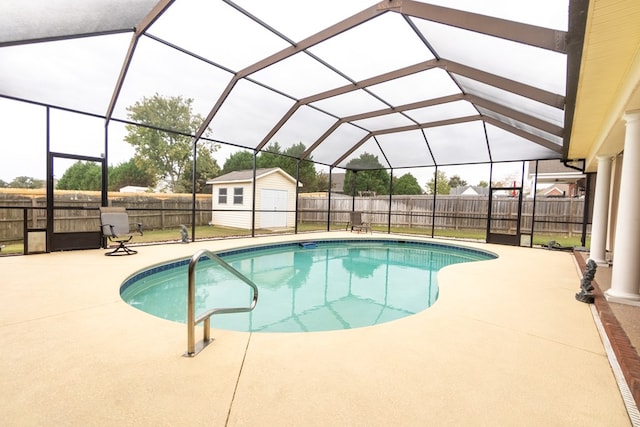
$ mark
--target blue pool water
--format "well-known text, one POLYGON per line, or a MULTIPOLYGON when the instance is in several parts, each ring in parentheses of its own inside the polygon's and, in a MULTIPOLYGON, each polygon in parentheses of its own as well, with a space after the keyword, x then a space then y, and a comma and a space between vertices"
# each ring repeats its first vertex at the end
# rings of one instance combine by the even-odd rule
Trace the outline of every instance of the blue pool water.
MULTIPOLYGON (((220 257, 254 282, 259 288, 259 302, 253 312, 215 315, 211 320, 213 328, 260 332, 299 332, 357 328, 387 322, 420 312, 433 304, 438 296, 437 273, 442 267, 457 263, 485 260, 496 258, 494 254, 474 249, 448 245, 406 241, 374 240, 327 240, 305 245, 290 243, 248 248, 218 253, 220 257)), ((186 322, 188 258, 148 269, 129 278, 121 287, 121 297, 132 306, 156 316, 173 321, 186 322)), ((251 288, 210 260, 204 259, 198 263, 196 271, 196 316, 212 308, 249 306, 252 296, 251 288)))

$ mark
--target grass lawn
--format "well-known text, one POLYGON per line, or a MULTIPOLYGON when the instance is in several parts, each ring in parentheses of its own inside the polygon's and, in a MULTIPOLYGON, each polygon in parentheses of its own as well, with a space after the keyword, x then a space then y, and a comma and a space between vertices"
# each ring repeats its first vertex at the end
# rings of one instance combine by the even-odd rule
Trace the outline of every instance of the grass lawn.
MULTIPOLYGON (((198 240, 231 237, 246 237, 251 236, 251 230, 204 225, 196 227, 195 235, 198 240)), ((176 242, 181 240, 180 228, 170 229, 145 231, 143 236, 134 236, 132 244, 146 243, 176 242)), ((485 241, 486 230, 465 230, 446 229, 442 230, 435 230, 435 237, 442 237, 446 238, 485 241)), ((534 234, 533 246, 546 246, 550 240, 554 240, 564 247, 582 246, 580 240, 580 236, 573 236, 569 237, 560 235, 540 234, 534 234)), ((431 236, 431 228, 425 228, 391 227, 391 233, 402 234, 410 234, 424 236, 431 236)), ((4 243, 5 247, 0 251, 0 255, 23 254, 23 241, 4 243)), ((299 223, 297 232, 301 233, 326 230, 326 223, 299 223)), ((293 228, 274 230, 256 230, 256 235, 272 234, 293 233, 293 228)), ((345 223, 331 224, 331 231, 345 230, 345 223)), ((382 232, 387 232, 387 226, 372 226, 373 231, 382 232)), ((188 228, 189 237, 191 238, 192 230, 188 228)), ((590 243, 587 241, 587 248, 590 243)))

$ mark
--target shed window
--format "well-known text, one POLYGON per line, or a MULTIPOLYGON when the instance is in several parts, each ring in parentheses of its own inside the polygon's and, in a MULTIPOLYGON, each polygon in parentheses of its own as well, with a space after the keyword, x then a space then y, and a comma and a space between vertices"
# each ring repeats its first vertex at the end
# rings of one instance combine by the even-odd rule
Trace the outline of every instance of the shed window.
POLYGON ((227 204, 227 188, 220 188, 218 191, 218 204, 227 204))
POLYGON ((241 187, 236 187, 238 188, 234 188, 234 192, 233 201, 234 204, 243 204, 243 188, 241 187))

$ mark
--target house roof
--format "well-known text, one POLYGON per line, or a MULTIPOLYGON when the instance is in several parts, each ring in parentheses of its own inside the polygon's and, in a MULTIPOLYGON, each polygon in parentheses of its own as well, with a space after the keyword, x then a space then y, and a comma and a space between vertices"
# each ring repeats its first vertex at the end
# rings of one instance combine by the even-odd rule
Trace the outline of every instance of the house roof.
POLYGON ((548 161, 538 161, 537 171, 536 168, 536 162, 529 162, 528 175, 529 179, 532 179, 535 175, 537 183, 558 182, 574 182, 582 178, 586 175, 580 171, 570 167, 557 160, 550 160, 548 161))
MULTIPOLYGON (((252 168, 247 170, 233 171, 215 178, 207 180, 207 184, 221 184, 228 183, 251 182, 253 181, 253 172, 252 168)), ((279 167, 271 168, 256 169, 256 179, 258 180, 274 173, 279 173, 295 185, 296 179, 294 178, 279 167)), ((298 186, 302 186, 301 182, 298 186)))
MULTIPOLYGON (((343 192, 344 182, 346 177, 346 173, 342 172, 331 172, 331 192, 343 192)), ((328 181, 328 173, 321 172, 321 175, 325 176, 328 181)))
POLYGON ((450 189, 450 195, 469 195, 471 190, 477 195, 489 195, 489 189, 485 187, 477 186, 472 186, 469 185, 456 187, 450 189))

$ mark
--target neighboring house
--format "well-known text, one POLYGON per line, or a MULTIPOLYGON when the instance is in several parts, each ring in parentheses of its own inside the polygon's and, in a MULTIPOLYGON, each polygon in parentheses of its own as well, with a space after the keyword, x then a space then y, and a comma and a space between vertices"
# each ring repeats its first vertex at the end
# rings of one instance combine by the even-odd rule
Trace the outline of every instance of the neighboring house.
MULTIPOLYGON (((280 168, 256 169, 255 228, 270 228, 295 227, 296 180, 280 168)), ((251 229, 252 225, 253 189, 253 170, 243 170, 233 172, 208 180, 207 184, 212 184, 212 225, 251 229)))
MULTIPOLYGON (((346 173, 342 172, 333 172, 331 175, 331 193, 344 193, 343 189, 346 173)), ((321 178, 326 179, 327 183, 329 180, 329 174, 324 172, 320 173, 321 178)))
POLYGON ((548 197, 566 197, 572 189, 571 185, 567 184, 556 184, 541 190, 539 190, 538 195, 548 197))
POLYGON ((126 186, 119 189, 119 192, 126 193, 144 193, 150 191, 149 187, 133 186, 126 186))
POLYGON ((450 195, 473 196, 487 196, 489 193, 489 189, 485 187, 477 186, 470 186, 463 186, 455 187, 450 189, 450 195))
POLYGON ((562 192, 564 192, 564 197, 578 197, 584 195, 585 174, 578 170, 564 165, 560 160, 542 160, 538 162, 537 178, 535 176, 536 170, 535 161, 528 162, 528 177, 530 189, 534 184, 534 179, 538 186, 536 194, 547 196, 563 197, 562 192), (544 191, 540 190, 544 188, 544 191))
POLYGON ((344 193, 343 189, 345 180, 346 173, 334 172, 331 176, 331 192, 336 193, 344 193))

